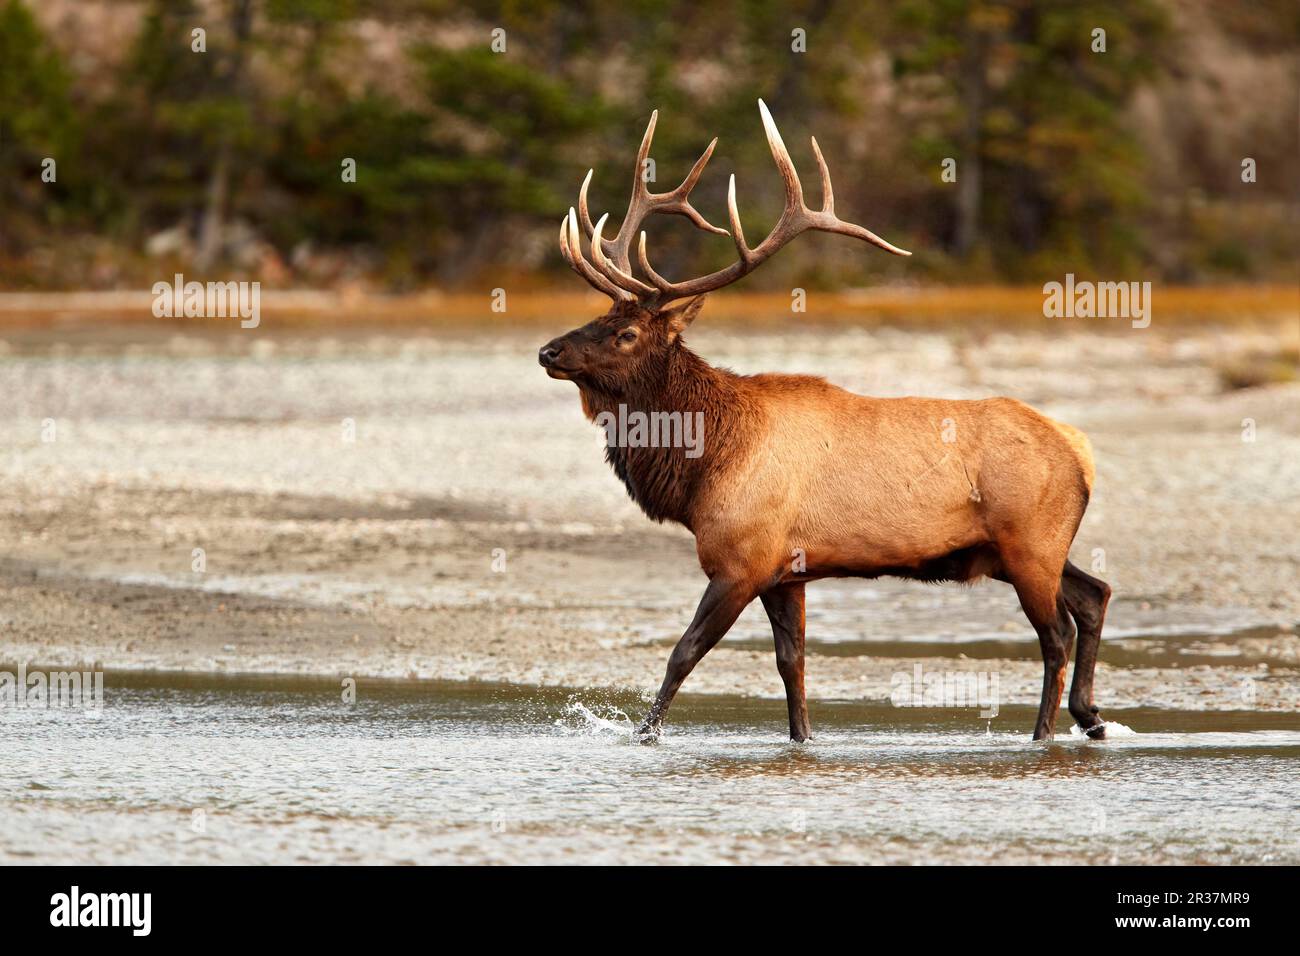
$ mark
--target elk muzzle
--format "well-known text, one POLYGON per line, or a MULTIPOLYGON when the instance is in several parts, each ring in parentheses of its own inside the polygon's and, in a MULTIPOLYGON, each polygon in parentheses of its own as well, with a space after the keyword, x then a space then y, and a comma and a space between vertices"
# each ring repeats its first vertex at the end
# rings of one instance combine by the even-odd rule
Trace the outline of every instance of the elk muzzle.
POLYGON ((568 379, 573 370, 565 368, 561 361, 567 350, 566 344, 562 337, 553 340, 539 349, 538 358, 539 364, 546 369, 548 376, 559 379, 568 379))

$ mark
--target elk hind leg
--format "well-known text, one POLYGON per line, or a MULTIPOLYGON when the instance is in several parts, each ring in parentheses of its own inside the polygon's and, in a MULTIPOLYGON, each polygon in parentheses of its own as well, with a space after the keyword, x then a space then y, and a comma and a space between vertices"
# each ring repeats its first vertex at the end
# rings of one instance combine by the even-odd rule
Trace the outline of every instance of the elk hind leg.
POLYGON ((1069 699, 1069 711, 1081 729, 1095 740, 1105 736, 1104 724, 1093 701, 1093 680, 1105 615, 1111 593, 1110 587, 1104 582, 1082 571, 1067 561, 1062 575, 1061 588, 1068 608, 1078 627, 1078 645, 1069 699))
POLYGON ((1033 740, 1052 739, 1065 685, 1065 673, 1075 637, 1075 628, 1061 590, 1061 571, 1042 559, 1030 557, 1018 559, 1004 554, 1002 572, 996 576, 1010 582, 1015 588, 1023 610, 1038 636, 1044 664, 1044 681, 1040 707, 1035 724, 1033 740))

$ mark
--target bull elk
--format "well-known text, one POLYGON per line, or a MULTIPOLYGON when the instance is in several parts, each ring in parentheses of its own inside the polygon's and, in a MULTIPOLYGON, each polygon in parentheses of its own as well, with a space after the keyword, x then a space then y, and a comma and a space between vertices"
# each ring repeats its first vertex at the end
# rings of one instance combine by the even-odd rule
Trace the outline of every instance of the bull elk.
POLYGON ((758 104, 771 152, 784 184, 784 210, 768 237, 751 248, 742 232, 732 175, 728 193, 729 229, 739 257, 730 266, 701 277, 670 283, 651 267, 642 230, 637 250, 642 279, 634 275, 629 251, 646 217, 656 212, 682 215, 700 229, 725 236, 690 204, 690 194, 717 144, 715 138, 680 185, 670 192, 650 193, 642 177, 658 115, 653 113, 638 153, 630 202, 616 236, 605 237, 608 214, 592 222, 587 199, 591 170, 559 230, 560 252, 578 274, 614 301, 609 312, 541 347, 538 359, 550 377, 576 382, 585 414, 592 419, 619 412, 703 414, 704 453, 691 458, 679 448, 608 445, 605 457, 633 500, 653 520, 679 522, 695 535, 699 562, 709 581, 693 619, 671 654, 664 681, 638 733, 646 740, 657 739, 666 712, 683 681, 755 597, 761 600, 773 629, 778 670, 787 694, 790 737, 799 742, 811 736, 804 689, 805 583, 822 578, 894 576, 929 581, 972 581, 986 576, 1011 584, 1039 640, 1046 674, 1033 739, 1052 737, 1077 624, 1077 658, 1067 707, 1089 737, 1104 737, 1104 724, 1093 702, 1093 675, 1110 588, 1068 562, 1068 552, 1090 497, 1095 469, 1086 435, 1013 399, 864 398, 813 376, 776 374, 741 375, 710 365, 687 347, 682 334, 700 312, 704 295, 744 277, 805 230, 819 230, 858 238, 897 255, 911 254, 836 216, 830 176, 815 137, 811 146, 821 174, 822 209, 807 207, 796 169, 764 102, 758 104))

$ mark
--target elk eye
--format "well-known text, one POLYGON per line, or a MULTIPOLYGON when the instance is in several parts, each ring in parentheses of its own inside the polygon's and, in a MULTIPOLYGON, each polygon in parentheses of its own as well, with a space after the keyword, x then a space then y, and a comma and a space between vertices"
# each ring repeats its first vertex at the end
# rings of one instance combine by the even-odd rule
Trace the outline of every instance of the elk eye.
POLYGON ((630 343, 636 340, 637 336, 636 332, 629 330, 625 330, 617 336, 617 341, 621 343, 630 343))

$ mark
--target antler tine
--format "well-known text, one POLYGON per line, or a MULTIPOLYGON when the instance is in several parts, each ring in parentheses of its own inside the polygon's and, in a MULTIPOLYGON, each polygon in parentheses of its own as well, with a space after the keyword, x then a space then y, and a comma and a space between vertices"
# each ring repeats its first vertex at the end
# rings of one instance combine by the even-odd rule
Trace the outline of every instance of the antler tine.
MULTIPOLYGON (((639 148, 634 169, 631 197, 618 233, 612 240, 603 240, 609 244, 609 251, 618 265, 625 270, 631 270, 627 252, 632 236, 651 209, 654 197, 650 192, 644 178, 645 168, 657 123, 658 113, 657 108, 652 113, 639 148)), ((594 235, 594 227, 588 225, 589 236, 594 235)))
POLYGON ((670 282, 655 272, 649 263, 645 250, 645 243, 643 238, 639 250, 639 257, 642 267, 655 283, 659 291, 653 305, 659 306, 682 297, 701 294, 715 290, 731 283, 742 277, 750 271, 752 267, 747 266, 744 259, 740 259, 723 269, 706 276, 677 283, 670 282))
POLYGON ((582 254, 575 210, 571 207, 569 213, 562 221, 560 235, 560 247, 563 256, 575 271, 594 287, 617 301, 632 301, 636 298, 634 294, 616 285, 586 262, 582 254))
POLYGON ((559 237, 559 245, 564 261, 578 272, 569 244, 568 237, 568 227, 569 223, 567 214, 561 218, 559 237))
POLYGON ((697 183, 705 167, 709 161, 717 145, 718 138, 714 137, 701 155, 696 161, 682 182, 670 195, 679 199, 685 199, 697 183))
MULTIPOLYGON (((683 215, 700 229, 718 235, 728 235, 728 230, 712 225, 690 204, 689 197, 711 157, 719 140, 715 136, 680 185, 670 193, 663 196, 662 212, 683 215)), ((658 195, 651 199, 661 199, 658 195)))
POLYGON ((769 111, 763 100, 759 98, 758 103, 762 121, 769 146, 783 181, 786 198, 785 215, 793 214, 805 208, 800 181, 792 160, 769 111))
POLYGON ((596 268, 602 272, 616 285, 641 297, 654 297, 659 292, 656 288, 637 279, 628 272, 624 271, 606 257, 603 248, 602 232, 609 216, 606 212, 596 224, 591 238, 592 260, 596 268))
POLYGON ((911 252, 895 246, 862 226, 840 220, 832 214, 821 212, 811 214, 811 224, 805 228, 844 235, 863 240, 893 254, 906 257, 911 256, 911 252))
POLYGON ((834 207, 833 189, 829 171, 815 137, 810 135, 810 140, 816 160, 818 164, 821 181, 823 203, 822 211, 826 213, 833 213, 834 207))
POLYGON ((642 231, 639 238, 638 253, 638 258, 642 269, 660 291, 668 291, 672 290, 672 284, 657 273, 651 266, 648 260, 646 249, 646 232, 642 231))
MULTIPOLYGON (((649 152, 657 122, 658 110, 653 110, 639 149, 635 166, 631 197, 624 218, 623 226, 638 213, 640 208, 651 196, 644 182, 643 174, 645 161, 649 156, 649 152)), ((578 209, 583 227, 589 239, 594 233, 595 226, 590 214, 588 204, 588 192, 593 175, 593 170, 589 169, 580 188, 578 209)), ((615 240, 606 239, 605 242, 613 246, 615 240)), ((621 225, 620 234, 624 231, 621 225)))
POLYGON ((753 259, 754 253, 748 246, 745 240, 736 200, 735 179, 735 173, 730 175, 728 191, 728 212, 732 233, 741 261, 747 263, 753 259))
POLYGON ((645 162, 649 157, 650 149, 657 124, 658 112, 656 108, 652 113, 638 151, 636 165, 634 169, 633 192, 633 199, 650 196, 644 177, 645 162))
POLYGON ((595 170, 589 168, 580 188, 578 203, 578 212, 583 229, 589 238, 594 232, 594 226, 590 215, 588 201, 588 191, 595 170))

